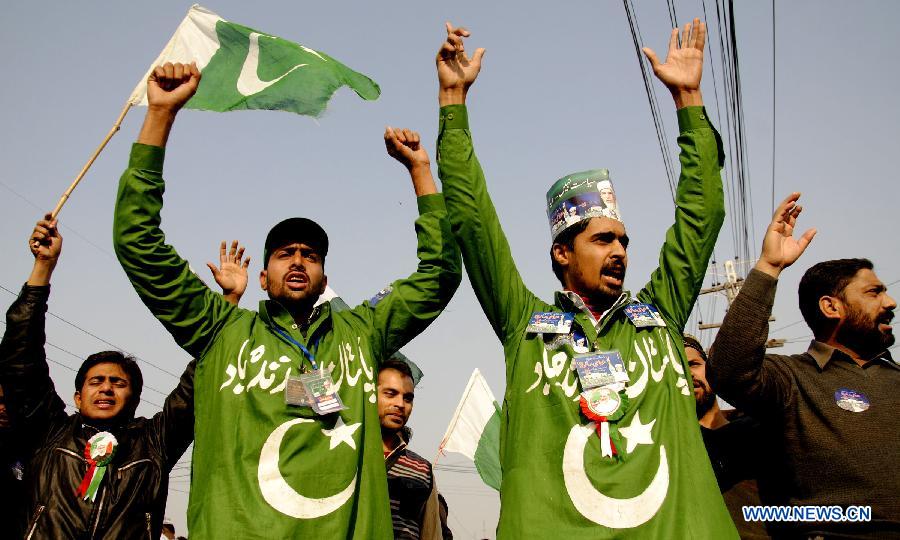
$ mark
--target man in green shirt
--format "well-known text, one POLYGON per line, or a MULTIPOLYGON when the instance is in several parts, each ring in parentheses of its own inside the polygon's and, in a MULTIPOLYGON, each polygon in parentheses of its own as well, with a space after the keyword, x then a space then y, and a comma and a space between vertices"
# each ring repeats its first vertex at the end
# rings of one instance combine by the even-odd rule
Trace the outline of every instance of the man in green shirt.
POLYGON ((327 303, 314 305, 327 284, 324 264, 329 247, 326 232, 310 219, 290 218, 273 227, 266 240, 260 284, 270 297, 254 311, 238 308, 208 289, 171 246, 167 245, 160 224, 164 185, 162 174, 164 147, 178 110, 195 93, 201 75, 194 65, 168 64, 156 68, 148 82, 148 112, 119 187, 114 222, 114 245, 119 261, 142 301, 189 354, 198 359, 195 381, 195 441, 188 520, 191 538, 246 538, 249 530, 259 538, 363 538, 384 539, 393 537, 376 397, 376 374, 379 365, 437 318, 461 280, 459 251, 450 231, 442 196, 435 190, 428 157, 414 132, 388 129, 384 136, 389 153, 408 168, 417 196, 418 267, 415 272, 354 309, 337 312, 327 303))
POLYGON ((695 19, 680 36, 673 30, 665 64, 645 48, 656 75, 671 91, 677 110, 682 169, 676 196, 675 220, 660 251, 659 267, 636 295, 623 290, 628 241, 618 205, 616 215, 605 213, 596 198, 566 199, 566 192, 587 184, 596 193, 607 185, 608 170, 589 171, 563 178, 549 195, 548 215, 553 221, 552 265, 563 286, 552 304, 542 301, 525 287, 514 263, 473 148, 465 103, 467 92, 480 71, 483 48, 468 57, 462 42, 469 32, 448 26, 448 38, 437 55, 440 111, 438 163, 453 231, 459 242, 469 279, 492 327, 505 348, 507 386, 502 413, 500 456, 503 472, 498 538, 735 538, 735 528, 724 505, 698 429, 689 371, 682 344, 682 331, 698 293, 724 216, 721 140, 707 119, 700 92, 705 26, 695 19), (619 367, 594 376, 625 377, 598 386, 581 381, 581 370, 599 366, 598 359, 619 367))

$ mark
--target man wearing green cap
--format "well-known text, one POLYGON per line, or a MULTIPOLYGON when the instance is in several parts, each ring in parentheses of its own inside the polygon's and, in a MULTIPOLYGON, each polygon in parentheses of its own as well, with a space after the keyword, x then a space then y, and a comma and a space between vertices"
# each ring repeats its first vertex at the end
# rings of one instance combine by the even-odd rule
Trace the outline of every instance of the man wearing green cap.
POLYGON ((696 19, 682 31, 673 30, 666 62, 662 64, 651 50, 645 49, 656 75, 673 93, 679 122, 682 171, 677 191, 675 219, 660 253, 660 265, 636 296, 623 289, 629 243, 607 169, 598 169, 564 176, 549 190, 547 211, 553 240, 550 252, 553 269, 563 286, 552 303, 543 302, 525 287, 514 263, 473 148, 465 104, 467 91, 480 72, 483 48, 468 57, 462 43, 469 32, 447 25, 448 36, 437 56, 440 111, 438 163, 453 232, 458 239, 469 278, 492 327, 503 345, 506 359, 507 387, 501 417, 500 458, 503 472, 498 538, 729 538, 738 536, 721 497, 698 429, 690 375, 680 336, 700 288, 724 215, 721 144, 703 109, 700 91, 705 27, 696 19))
POLYGON ((392 526, 376 397, 377 367, 430 324, 447 304, 461 280, 460 254, 450 232, 444 202, 431 177, 429 160, 414 131, 387 129, 384 140, 389 153, 408 168, 416 191, 419 214, 416 224, 419 263, 415 272, 355 309, 332 311, 329 301, 315 306, 326 285, 325 261, 329 246, 325 231, 311 220, 294 217, 273 227, 266 240, 260 284, 269 297, 255 311, 240 309, 210 291, 166 241, 159 222, 164 188, 162 173, 165 143, 178 110, 196 91, 200 75, 194 66, 168 64, 155 69, 148 82, 148 112, 119 187, 114 222, 114 245, 119 261, 142 301, 187 352, 198 359, 195 389, 195 440, 188 522, 192 538, 245 538, 250 530, 259 538, 393 538, 392 526))

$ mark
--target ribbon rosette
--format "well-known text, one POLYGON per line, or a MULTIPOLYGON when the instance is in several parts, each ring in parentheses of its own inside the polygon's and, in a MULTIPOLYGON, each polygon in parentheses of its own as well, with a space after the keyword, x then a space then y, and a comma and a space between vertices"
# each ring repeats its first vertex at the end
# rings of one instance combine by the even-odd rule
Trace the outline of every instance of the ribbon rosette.
POLYGON ((580 402, 582 413, 589 419, 595 422, 597 426, 597 433, 601 443, 601 453, 603 457, 609 457, 620 456, 611 438, 609 423, 617 421, 623 417, 627 403, 627 397, 607 386, 603 386, 584 391, 581 395, 580 402))
POLYGON ((89 468, 85 474, 81 483, 77 490, 77 496, 94 501, 100 484, 106 472, 107 466, 113 458, 118 444, 116 439, 110 432, 100 432, 89 439, 85 447, 84 454, 89 464, 89 468))

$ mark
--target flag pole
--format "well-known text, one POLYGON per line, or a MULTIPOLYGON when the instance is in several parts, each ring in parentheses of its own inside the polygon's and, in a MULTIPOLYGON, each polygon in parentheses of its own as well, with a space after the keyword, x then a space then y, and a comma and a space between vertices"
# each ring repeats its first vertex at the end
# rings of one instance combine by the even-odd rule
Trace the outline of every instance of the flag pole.
POLYGON ((124 118, 132 106, 131 100, 124 107, 109 132, 83 167, 77 176, 60 198, 56 206, 51 214, 51 220, 56 218, 67 200, 107 144, 119 129, 124 118))

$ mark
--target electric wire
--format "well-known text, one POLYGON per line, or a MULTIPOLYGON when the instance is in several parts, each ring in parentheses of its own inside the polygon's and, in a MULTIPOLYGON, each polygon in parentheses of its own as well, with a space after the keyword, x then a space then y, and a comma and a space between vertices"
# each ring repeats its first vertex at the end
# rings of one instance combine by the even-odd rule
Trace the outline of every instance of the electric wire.
POLYGON ((776 29, 775 0, 772 0, 772 81, 772 174, 771 214, 774 214, 776 196, 775 195, 776 178, 775 174, 776 168, 776 87, 776 76, 777 72, 776 67, 776 29))
MULTIPOLYGON (((74 373, 77 373, 78 369, 56 360, 46 355, 45 356, 46 360, 51 363, 58 365, 74 373)), ((147 399, 141 396, 140 401, 157 409, 162 410, 163 406, 147 399)), ((80 359, 80 357, 63 348, 59 347, 48 342, 45 342, 46 344, 72 356, 80 359)), ((155 391, 153 392, 162 393, 157 390, 144 385, 143 387, 155 391)), ((5 321, 0 321, 0 322, 4 327, 7 325, 5 321)))
MULTIPOLYGON (((125 349, 87 330, 55 313, 48 310, 47 313, 62 322, 78 330, 115 349, 131 356, 137 360, 173 377, 180 380, 180 375, 174 373, 160 366, 131 353, 125 349)), ((0 289, 15 297, 19 294, 0 284, 0 289)))
POLYGON ((660 149, 672 199, 674 204, 677 179, 667 142, 668 138, 665 132, 665 127, 661 117, 653 83, 649 73, 650 69, 643 58, 642 47, 643 40, 631 0, 623 0, 627 18, 647 97, 660 149))
MULTIPOLYGON (((96 249, 115 261, 116 257, 112 253, 98 245, 74 229, 66 225, 60 224, 59 227, 61 231, 70 232, 96 249)), ((8 185, 0 181, 0 185, 14 195, 35 209, 42 215, 48 211, 37 204, 18 192, 8 185)))

